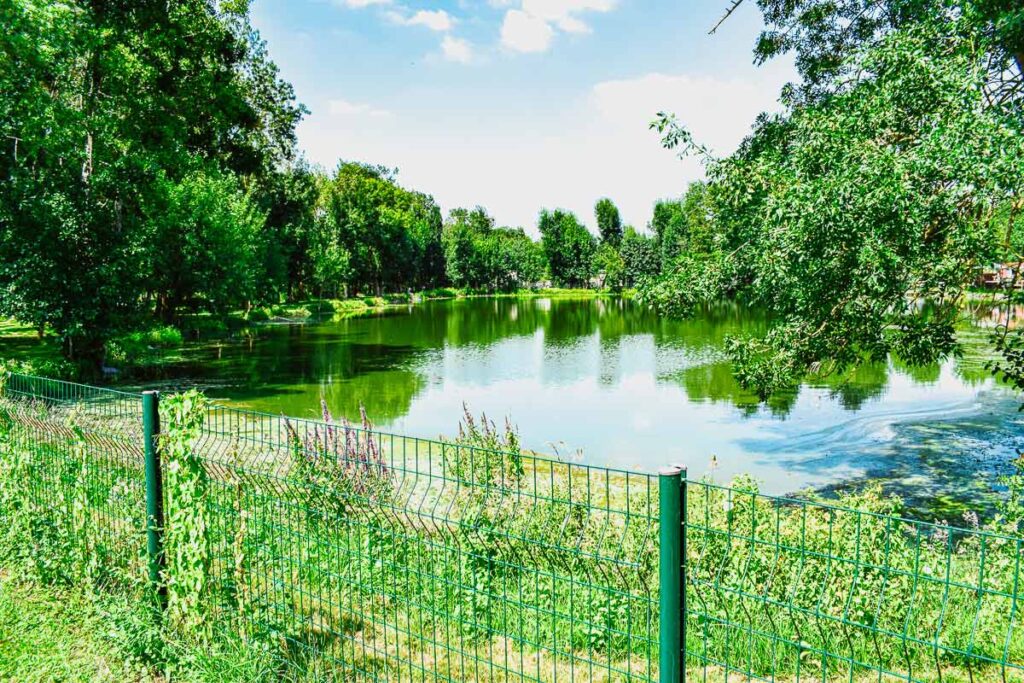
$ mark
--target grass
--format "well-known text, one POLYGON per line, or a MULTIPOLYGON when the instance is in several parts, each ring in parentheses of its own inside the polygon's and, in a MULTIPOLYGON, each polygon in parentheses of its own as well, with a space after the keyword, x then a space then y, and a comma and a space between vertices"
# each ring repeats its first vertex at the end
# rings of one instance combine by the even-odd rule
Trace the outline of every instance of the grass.
POLYGON ((155 680, 143 669, 129 664, 117 649, 104 635, 109 629, 103 618, 81 594, 74 590, 45 589, 34 583, 17 582, 9 571, 0 568, 0 680, 21 683, 43 682, 121 683, 155 680))
POLYGON ((61 359, 61 352, 56 339, 49 335, 40 338, 36 329, 10 319, 0 319, 0 358, 8 358, 35 364, 53 362, 61 359))

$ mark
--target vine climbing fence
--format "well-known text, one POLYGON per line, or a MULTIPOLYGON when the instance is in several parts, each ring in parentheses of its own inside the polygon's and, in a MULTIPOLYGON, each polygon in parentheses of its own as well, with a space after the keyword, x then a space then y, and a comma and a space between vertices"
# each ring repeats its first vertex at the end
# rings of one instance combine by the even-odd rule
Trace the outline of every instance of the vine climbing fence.
POLYGON ((0 378, 0 512, 24 538, 41 576, 87 583, 104 591, 146 593, 140 607, 160 616, 162 628, 208 639, 228 637, 278 661, 283 676, 352 680, 411 681, 954 680, 1024 680, 1024 636, 1019 625, 1022 539, 968 518, 959 527, 908 520, 893 515, 892 502, 869 492, 834 505, 764 496, 746 482, 727 486, 688 480, 679 468, 654 474, 587 466, 454 441, 419 439, 376 431, 366 424, 286 418, 211 404, 195 394, 162 398, 8 373, 0 378))

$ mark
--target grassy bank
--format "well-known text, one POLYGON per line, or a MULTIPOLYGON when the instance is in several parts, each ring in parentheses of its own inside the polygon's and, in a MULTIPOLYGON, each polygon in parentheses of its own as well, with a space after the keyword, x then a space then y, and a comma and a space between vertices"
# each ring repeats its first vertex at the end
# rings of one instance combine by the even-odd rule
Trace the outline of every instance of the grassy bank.
POLYGON ((191 642, 178 639, 154 622, 137 601, 85 586, 42 582, 34 577, 25 577, 23 566, 4 567, 0 564, 0 683, 165 683, 172 680, 193 683, 270 683, 283 680, 274 662, 264 654, 230 638, 217 644, 191 642), (14 578, 17 573, 24 576, 19 581, 14 578))
POLYGON ((0 681, 29 683, 54 681, 112 683, 154 680, 144 667, 132 665, 114 643, 105 637, 111 626, 88 600, 75 589, 45 588, 34 582, 17 583, 10 572, 0 567, 0 681))

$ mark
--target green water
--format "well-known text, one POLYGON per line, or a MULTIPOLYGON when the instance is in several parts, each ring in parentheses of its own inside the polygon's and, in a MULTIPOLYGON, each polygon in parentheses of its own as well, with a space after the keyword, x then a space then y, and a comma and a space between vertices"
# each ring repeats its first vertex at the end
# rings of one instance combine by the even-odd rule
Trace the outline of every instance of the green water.
MULTIPOLYGON (((171 383, 195 383, 216 397, 260 410, 297 416, 316 416, 321 396, 335 415, 356 416, 361 403, 379 428, 428 437, 456 434, 463 404, 498 421, 511 417, 529 448, 585 462, 652 469, 676 462, 688 465, 692 477, 708 475, 723 482, 740 473, 753 475, 767 492, 783 493, 880 479, 919 504, 956 506, 988 493, 1018 447, 1024 447, 1024 427, 1014 395, 991 380, 970 342, 965 358, 926 368, 905 368, 894 362, 863 367, 851 376, 812 381, 764 406, 737 385, 721 352, 725 336, 764 330, 764 318, 737 306, 721 306, 689 321, 666 320, 624 300, 475 299, 427 303, 364 317, 299 325, 266 325, 235 341, 189 349, 186 362, 173 369, 171 383)), ((983 338, 983 328, 965 329, 967 341, 983 338)))

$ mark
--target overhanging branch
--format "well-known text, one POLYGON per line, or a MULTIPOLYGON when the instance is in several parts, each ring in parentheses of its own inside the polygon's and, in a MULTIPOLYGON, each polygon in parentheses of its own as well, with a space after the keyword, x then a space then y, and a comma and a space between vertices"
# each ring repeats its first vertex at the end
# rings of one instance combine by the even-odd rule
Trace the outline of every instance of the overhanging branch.
POLYGON ((719 20, 712 28, 709 32, 709 35, 713 35, 716 31, 731 15, 739 6, 744 0, 733 0, 730 6, 719 20))

